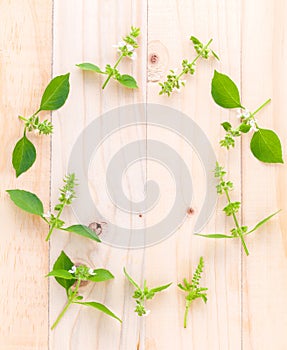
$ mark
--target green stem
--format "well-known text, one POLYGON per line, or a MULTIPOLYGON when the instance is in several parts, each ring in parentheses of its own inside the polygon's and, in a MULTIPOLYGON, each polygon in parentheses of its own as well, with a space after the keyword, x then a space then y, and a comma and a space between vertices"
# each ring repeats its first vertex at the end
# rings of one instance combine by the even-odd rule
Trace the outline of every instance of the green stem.
MULTIPOLYGON (((243 236, 241 230, 241 228, 238 221, 236 216, 235 213, 232 213, 232 216, 238 232, 239 234, 240 239, 245 252, 248 257, 249 253, 249 252, 247 247, 243 236)), ((228 202, 229 205, 231 202, 231 201, 228 190, 226 188, 224 191, 226 195, 228 202)), ((223 178, 222 176, 220 180, 223 182, 223 178)))
MULTIPOLYGON (((55 227, 55 223, 53 223, 50 227, 48 234, 45 240, 48 241, 50 238, 53 231, 55 227)), ((59 211, 56 217, 56 219, 59 219, 60 215, 61 215, 65 205, 66 205, 66 201, 65 201, 62 206, 62 207, 59 211)))
MULTIPOLYGON (((41 110, 42 109, 38 109, 35 113, 32 114, 30 118, 32 118, 36 116, 41 110)), ((28 120, 28 119, 22 116, 18 116, 19 118, 20 119, 27 122, 28 120)))
POLYGON ((27 122, 28 120, 28 119, 22 116, 18 116, 19 119, 24 121, 27 122))
MULTIPOLYGON (((213 40, 214 39, 210 39, 208 43, 203 47, 202 48, 201 50, 191 63, 191 65, 195 64, 197 60, 201 57, 202 52, 210 45, 213 40)), ((185 74, 183 70, 177 77, 177 80, 183 76, 185 74)))
POLYGON ((187 326, 187 319, 190 306, 191 302, 190 301, 186 301, 185 311, 184 318, 184 328, 188 327, 187 326))
MULTIPOLYGON (((105 88, 111 78, 113 74, 113 72, 111 72, 108 76, 103 85, 102 88, 103 89, 105 88)), ((113 68, 114 69, 116 69, 119 64, 124 56, 125 55, 121 54, 115 64, 113 68)))
POLYGON ((53 324, 51 328, 51 330, 55 329, 55 328, 58 324, 70 306, 73 302, 71 299, 69 300, 68 301, 63 309, 59 315, 56 320, 53 324))
POLYGON ((49 224, 49 222, 45 217, 41 216, 42 219, 48 224, 49 224))
POLYGON ((271 102, 271 98, 270 98, 267 100, 259 107, 252 113, 250 114, 253 116, 255 115, 261 110, 268 104, 271 102))
POLYGON ((71 295, 68 301, 61 312, 58 316, 56 320, 53 324, 51 328, 53 331, 58 324, 70 306, 74 301, 75 297, 77 296, 79 287, 81 282, 80 278, 77 282, 75 289, 71 295))
MULTIPOLYGON (((27 126, 27 122, 30 120, 22 116, 18 116, 19 119, 25 122, 25 124, 24 135, 26 132, 27 126)), ((39 109, 33 114, 32 114, 30 118, 33 118, 42 110, 40 109, 39 109)), ((34 118, 33 120, 34 123, 34 118)))
POLYGON ((54 229, 55 225, 53 223, 50 227, 48 234, 45 239, 45 241, 48 241, 49 240, 52 233, 54 229))

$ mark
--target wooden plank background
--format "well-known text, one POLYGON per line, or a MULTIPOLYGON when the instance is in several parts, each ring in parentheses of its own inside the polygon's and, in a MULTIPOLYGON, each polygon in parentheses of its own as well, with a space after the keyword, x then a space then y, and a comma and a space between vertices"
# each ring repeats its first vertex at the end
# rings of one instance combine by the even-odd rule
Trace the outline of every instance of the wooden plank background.
MULTIPOLYGON (((248 136, 228 153, 217 145, 223 133, 219 124, 227 118, 234 119, 235 112, 229 112, 216 106, 210 97, 210 81, 215 68, 230 75, 240 86, 244 104, 253 110, 270 96, 273 102, 262 111, 259 117, 262 125, 275 129, 281 137, 285 159, 287 121, 285 114, 287 67, 287 5, 285 0, 201 0, 100 0, 96 1, 56 0, 26 1, 0 0, 0 109, 1 127, 0 188, 1 237, 0 252, 0 350, 70 350, 82 349, 161 350, 165 349, 224 350, 285 350, 287 346, 287 260, 286 217, 287 173, 286 166, 265 165, 256 161, 250 154, 248 136), (139 250, 118 249, 103 244, 98 245, 81 238, 56 232, 48 245, 44 241, 48 228, 38 220, 16 209, 6 196, 5 189, 22 188, 36 192, 47 207, 56 201, 61 180, 66 171, 72 145, 81 131, 98 116, 114 108, 137 102, 159 103, 173 107, 187 114, 206 132, 221 162, 225 164, 236 187, 232 196, 243 199, 242 221, 250 225, 277 209, 284 209, 278 217, 248 239, 250 257, 243 255, 239 242, 206 240, 192 236, 191 232, 202 202, 202 175, 198 169, 198 159, 192 150, 187 148, 183 140, 146 124, 122 130, 113 138, 108 139, 99 150, 100 165, 90 170, 98 178, 104 178, 110 154, 133 140, 152 138, 162 140, 180 152, 190 168, 196 189, 192 206, 196 211, 172 237, 152 247, 139 250), (53 115, 54 135, 50 138, 32 136, 38 148, 37 162, 29 172, 16 179, 11 164, 11 153, 22 127, 16 116, 32 114, 37 106, 43 90, 52 76, 71 72, 71 93, 67 104, 53 115), (115 321, 95 311, 73 306, 53 333, 49 329, 65 302, 65 293, 52 279, 49 284, 44 277, 62 248, 75 260, 110 269, 116 277, 113 282, 82 288, 82 293, 88 298, 103 301, 123 319, 122 327, 115 321), (141 27, 140 47, 137 60, 122 62, 121 69, 136 76, 140 89, 130 92, 112 82, 102 92, 100 78, 77 69, 74 65, 87 60, 103 66, 116 60, 114 45, 127 32, 132 24, 141 27), (191 58, 195 55, 189 40, 191 33, 205 41, 212 37, 214 50, 220 54, 221 61, 199 61, 195 76, 188 78, 187 86, 182 92, 169 98, 158 95, 158 82, 164 78, 169 68, 179 67, 183 58, 191 58), (188 329, 183 329, 184 296, 176 289, 176 282, 190 276, 201 254, 205 257, 206 267, 202 283, 209 288, 207 306, 195 301, 189 316, 188 329), (146 277, 151 285, 174 282, 169 291, 150 302, 151 315, 140 320, 133 311, 132 290, 122 275, 123 265, 138 281, 146 277)), ((140 220, 131 215, 124 220, 126 227, 145 227, 166 214, 165 199, 171 182, 149 161, 140 163, 125 179, 134 198, 142 198, 145 180, 151 178, 160 182, 163 193, 157 212, 140 220)), ((225 202, 220 200, 217 211, 206 227, 206 231, 217 232, 230 227, 220 210, 225 202)), ((119 208, 112 208, 112 219, 116 222, 123 221, 119 208)), ((71 210, 65 210, 65 219, 72 224, 75 220, 71 210)), ((96 198, 104 197, 103 189, 97 188, 96 198)), ((103 202, 103 210, 111 204, 103 202)))

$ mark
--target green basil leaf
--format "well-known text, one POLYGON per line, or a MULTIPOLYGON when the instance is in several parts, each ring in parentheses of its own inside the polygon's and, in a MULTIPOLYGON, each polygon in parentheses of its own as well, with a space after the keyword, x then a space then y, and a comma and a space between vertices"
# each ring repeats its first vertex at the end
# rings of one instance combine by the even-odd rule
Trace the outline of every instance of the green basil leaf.
POLYGON ((207 298, 206 294, 202 293, 199 293, 198 296, 198 298, 202 298, 205 303, 207 303, 207 298))
POLYGON ((7 190, 8 194, 9 194, 11 199, 14 203, 17 206, 26 212, 40 216, 42 216, 44 211, 42 202, 41 201, 35 194, 27 191, 16 189, 14 190, 7 190))
POLYGON ((16 177, 20 176, 20 175, 28 170, 34 163, 36 159, 36 150, 33 144, 28 139, 24 132, 24 136, 17 142, 13 151, 12 158, 12 163, 14 168, 16 172, 16 177))
POLYGON ((136 80, 132 77, 132 76, 124 74, 126 75, 120 75, 117 79, 118 82, 124 86, 130 88, 135 89, 133 88, 138 88, 136 80))
POLYGON ((150 292, 154 293, 162 291, 168 288, 172 283, 169 283, 169 284, 161 286, 154 288, 151 289, 150 292))
POLYGON ((193 43, 195 45, 203 45, 200 41, 200 40, 195 37, 196 36, 191 36, 190 39, 193 43))
POLYGON ((269 216, 263 219, 263 220, 256 224, 256 226, 246 233, 246 235, 251 233, 258 229, 259 227, 263 225, 273 217, 278 214, 281 210, 279 210, 269 216))
POLYGON ((98 73, 105 74, 105 72, 104 72, 97 66, 91 63, 83 63, 79 64, 76 64, 76 66, 83 70, 88 71, 92 71, 98 73))
POLYGON ((62 228, 62 230, 75 233, 81 236, 94 240, 98 242, 102 242, 101 241, 96 233, 88 227, 84 225, 76 224, 78 225, 73 225, 66 228, 62 228))
MULTIPOLYGON (((57 259, 53 266, 53 271, 58 270, 62 270, 69 271, 74 265, 70 258, 66 255, 64 251, 62 251, 60 255, 57 259)), ((67 279, 56 277, 55 276, 56 281, 63 287, 65 288, 67 293, 68 293, 69 288, 75 283, 76 279, 67 279)))
POLYGON ((251 127, 251 125, 243 123, 239 126, 239 130, 243 133, 248 133, 250 131, 251 127))
POLYGON ((186 291, 188 290, 184 287, 183 286, 180 282, 177 286, 182 290, 186 291))
POLYGON ((260 129, 254 133, 250 143, 250 147, 253 154, 257 159, 263 162, 268 163, 283 163, 282 154, 282 149, 280 139, 274 131, 266 129, 260 129))
POLYGON ((214 100, 218 105, 224 108, 244 108, 241 104, 239 91, 236 85, 227 75, 220 73, 215 70, 211 86, 211 93, 214 100))
POLYGON ((129 281, 135 288, 140 290, 141 289, 140 287, 132 278, 127 272, 125 268, 124 269, 124 273, 127 278, 129 281))
POLYGON ((53 270, 46 275, 46 277, 56 277, 64 279, 69 280, 75 279, 73 275, 66 270, 60 269, 56 270, 53 270))
POLYGON ((104 305, 100 303, 96 302, 75 302, 73 303, 87 306, 92 307, 99 310, 108 315, 116 319, 120 322, 122 322, 120 318, 118 317, 110 310, 104 305))
POLYGON ((235 237, 227 235, 221 234, 205 234, 207 235, 201 234, 195 234, 195 235, 208 238, 221 238, 219 239, 224 238, 233 238, 235 237))
POLYGON ((52 79, 46 88, 43 94, 39 110, 40 111, 56 110, 63 106, 69 94, 70 87, 69 80, 70 73, 66 73, 68 74, 57 76, 52 79))
POLYGON ((100 282, 112 279, 115 277, 111 274, 111 272, 105 269, 95 269, 94 271, 95 275, 88 278, 91 281, 96 282, 100 282))
POLYGON ((225 131, 227 131, 231 130, 232 126, 229 122, 225 122, 221 123, 221 124, 225 131))

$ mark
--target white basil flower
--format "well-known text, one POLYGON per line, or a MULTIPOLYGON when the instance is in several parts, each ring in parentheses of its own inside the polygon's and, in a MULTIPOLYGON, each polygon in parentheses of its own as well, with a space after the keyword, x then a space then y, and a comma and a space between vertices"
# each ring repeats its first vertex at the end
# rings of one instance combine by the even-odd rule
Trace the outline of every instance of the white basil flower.
POLYGON ((242 115, 245 119, 246 118, 250 117, 251 114, 249 110, 246 109, 242 115))
POLYGON ((256 120, 254 119, 252 119, 248 122, 251 127, 251 130, 255 131, 254 132, 258 131, 258 129, 256 125, 256 120))
POLYGON ((48 212, 43 214, 43 217, 49 219, 51 218, 51 213, 49 210, 48 212))
POLYGON ((127 44, 123 41, 119 41, 121 42, 118 42, 118 44, 114 45, 111 46, 117 48, 122 48, 127 44))
POLYGON ((65 197, 66 199, 70 199, 72 195, 72 192, 68 190, 65 192, 65 197))
POLYGON ((72 267, 68 272, 72 274, 74 274, 76 271, 76 266, 72 266, 72 267))
POLYGON ((135 52, 133 52, 132 55, 128 56, 130 59, 135 60, 137 57, 137 53, 135 52))
POLYGON ((90 268, 89 271, 88 271, 90 275, 96 275, 96 272, 95 274, 94 269, 90 268))
POLYGON ((146 310, 146 313, 141 316, 146 317, 150 314, 151 310, 146 310))
POLYGON ((129 52, 133 52, 135 50, 133 46, 129 44, 127 44, 127 49, 129 52))

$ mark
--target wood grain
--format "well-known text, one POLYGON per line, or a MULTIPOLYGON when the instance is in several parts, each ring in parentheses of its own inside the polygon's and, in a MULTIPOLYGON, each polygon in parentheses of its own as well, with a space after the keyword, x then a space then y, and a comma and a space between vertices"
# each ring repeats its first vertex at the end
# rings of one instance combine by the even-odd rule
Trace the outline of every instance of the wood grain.
POLYGON ((47 207, 49 203, 49 174, 50 170, 49 147, 49 137, 42 137, 30 136, 39 151, 35 165, 25 174, 16 179, 11 160, 12 149, 23 132, 23 125, 17 118, 19 114, 28 116, 37 110, 43 90, 50 79, 51 74, 52 24, 52 1, 31 1, 27 2, 11 1, 1 1, 0 6, 1 19, 0 36, 0 84, 1 148, 0 168, 1 188, 0 192, 1 230, 0 276, 1 281, 0 302, 1 317, 0 330, 0 348, 7 350, 26 350, 47 349, 48 343, 48 284, 44 277, 48 268, 48 245, 43 241, 48 228, 31 215, 27 215, 15 207, 8 197, 5 189, 19 188, 29 190, 37 193, 47 207))
MULTIPOLYGON (((286 182, 286 165, 266 165, 256 161, 249 152, 249 140, 245 141, 243 151, 243 195, 244 207, 243 215, 244 221, 251 225, 254 221, 258 221, 278 209, 284 209, 281 213, 248 240, 251 254, 249 258, 244 258, 243 273, 243 349, 262 349, 275 348, 281 350, 286 349, 287 343, 285 332, 287 324, 287 304, 285 299, 287 284, 286 266, 287 262, 286 253, 286 182), (275 325, 274 320, 278 320, 275 325)), ((286 96, 286 68, 283 62, 286 58, 286 4, 281 1, 275 3, 267 1, 263 2, 255 1, 251 3, 246 1, 244 5, 244 14, 242 20, 243 31, 242 42, 242 91, 244 103, 253 110, 270 96, 273 102, 258 115, 258 121, 262 127, 276 130, 286 148, 286 121, 284 117, 284 107, 283 96, 286 96)), ((286 160, 286 149, 284 155, 286 160)))
MULTIPOLYGON (((153 315, 147 321, 147 349, 181 348, 204 349, 240 349, 240 325, 241 321, 240 306, 241 296, 240 285, 241 281, 240 250, 239 242, 229 242, 210 240, 192 236, 192 229, 201 207, 205 188, 202 166, 193 150, 185 147, 182 138, 164 140, 175 149, 179 149, 181 156, 187 161, 192 172, 192 178, 194 185, 194 198, 191 205, 195 212, 192 217, 188 217, 182 226, 172 238, 148 250, 146 259, 147 263, 146 275, 150 276, 152 282, 157 283, 159 273, 163 281, 175 281, 172 289, 160 304, 153 305, 153 315), (195 302, 189 315, 188 328, 183 330, 184 295, 175 286, 185 277, 190 278, 201 255, 204 256, 206 267, 202 283, 210 289, 209 299, 206 306, 199 301, 195 302), (157 326, 159 320, 160 316, 161 327, 157 326), (171 338, 165 335, 172 334, 171 338)), ((218 142, 222 136, 219 124, 229 118, 228 112, 222 110, 212 102, 210 94, 210 84, 214 69, 223 70, 239 81, 240 53, 240 20, 241 10, 239 1, 223 1, 218 3, 209 1, 194 2, 186 1, 169 1, 161 2, 149 2, 149 42, 159 41, 159 48, 165 47, 168 54, 165 62, 162 62, 162 77, 166 76, 169 68, 179 68, 183 58, 192 59, 195 55, 189 37, 193 35, 206 42, 211 38, 215 39, 211 46, 220 54, 221 59, 219 63, 214 60, 198 62, 195 75, 187 78, 187 85, 180 94, 176 94, 169 98, 158 96, 159 86, 150 80, 148 88, 149 102, 156 102, 171 106, 184 112, 197 123, 205 131, 221 162, 228 167, 230 174, 236 185, 234 196, 240 196, 240 146, 233 150, 232 159, 227 157, 227 153, 219 149, 218 142), (229 36, 224 35, 228 32, 229 36)), ((224 219, 221 210, 225 202, 220 200, 218 204, 218 211, 205 228, 204 233, 222 232, 229 229, 231 222, 224 219)), ((162 134, 158 131, 153 137, 160 138, 162 134)), ((153 133, 148 130, 148 138, 153 133)))
MULTIPOLYGON (((59 113, 54 113, 55 132, 53 136, 52 159, 52 203, 57 199, 57 190, 61 183, 61 179, 67 170, 71 147, 79 134, 91 122, 102 114, 119 106, 139 102, 145 102, 146 96, 145 82, 146 78, 146 1, 83 1, 63 1, 55 3, 54 44, 54 74, 72 71, 72 87, 69 102, 59 113), (103 81, 101 76, 83 72, 74 66, 78 62, 92 62, 104 68, 105 64, 115 62, 117 58, 117 50, 111 46, 117 44, 121 37, 128 33, 131 25, 139 26, 142 31, 137 61, 126 60, 121 63, 119 69, 124 72, 133 74, 142 88, 135 91, 128 90, 111 81, 103 92, 101 88, 103 81)), ((124 323, 122 327, 118 322, 96 311, 74 306, 51 335, 49 344, 52 349, 68 349, 85 347, 90 349, 117 348, 125 349, 136 348, 142 325, 133 312, 134 307, 131 301, 131 291, 123 276, 123 265, 137 278, 140 278, 144 259, 144 250, 126 250, 113 248, 103 244, 99 245, 77 237, 54 234, 51 245, 51 263, 58 256, 61 249, 65 250, 73 259, 94 266, 109 268, 116 278, 111 282, 88 286, 82 291, 87 299, 103 302, 122 318, 124 323), (100 337, 96 334, 105 335, 100 337)), ((118 131, 116 139, 108 138, 99 150, 99 162, 96 161, 97 155, 91 161, 89 178, 94 179, 90 185, 96 189, 95 198, 110 215, 109 219, 117 223, 131 228, 139 222, 132 213, 122 217, 119 209, 108 202, 104 204, 101 200, 104 196, 105 186, 97 186, 97 181, 103 181, 110 156, 135 137, 145 139, 146 127, 143 125, 118 131)), ((53 322, 65 303, 65 292, 51 281, 50 322, 53 322)), ((144 162, 139 168, 141 176, 126 181, 141 192, 145 181, 145 167, 144 162)), ((78 219, 67 213, 66 219, 72 222, 78 219)), ((120 125, 120 115, 116 116, 120 125)))

